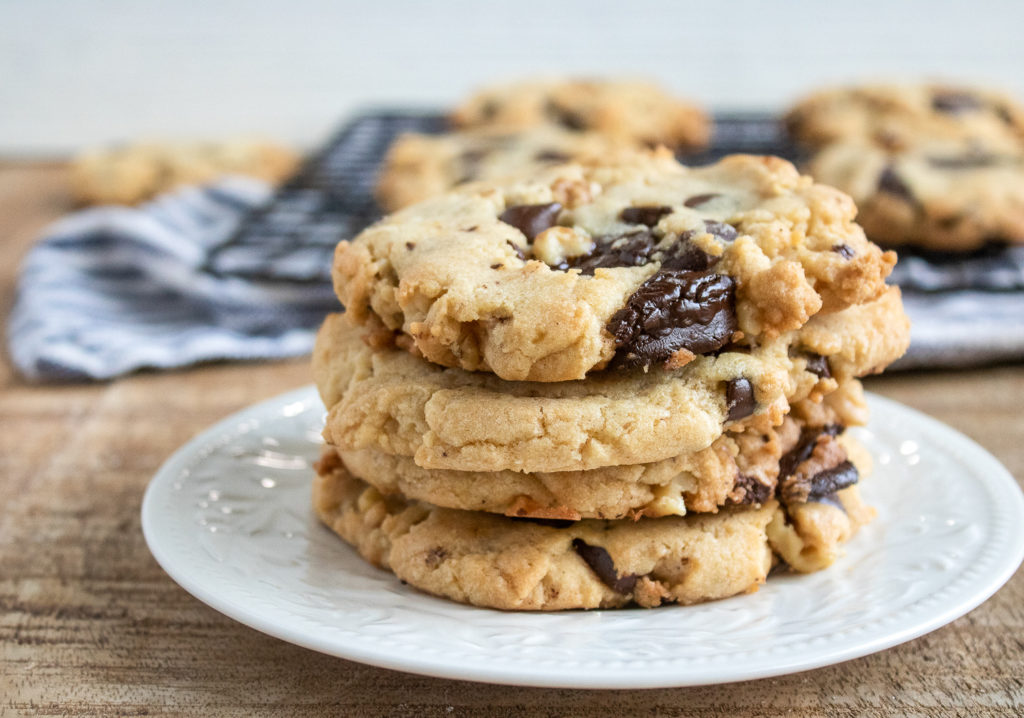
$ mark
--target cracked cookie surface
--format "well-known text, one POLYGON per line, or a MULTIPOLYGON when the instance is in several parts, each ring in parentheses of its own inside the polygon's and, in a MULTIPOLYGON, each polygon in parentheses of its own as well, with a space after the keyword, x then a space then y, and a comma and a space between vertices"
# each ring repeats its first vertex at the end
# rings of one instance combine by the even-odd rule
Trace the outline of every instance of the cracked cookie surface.
POLYGON ((855 486, 841 490, 833 503, 810 503, 802 514, 784 515, 774 499, 756 508, 734 509, 715 514, 614 521, 549 522, 442 508, 396 496, 384 497, 376 489, 340 470, 318 473, 313 486, 313 505, 322 521, 372 563, 393 572, 401 580, 424 591, 474 605, 513 610, 554 610, 619 607, 633 603, 649 607, 670 603, 691 604, 758 590, 773 565, 772 524, 782 555, 799 561, 802 553, 809 558, 802 568, 815 571, 833 561, 841 541, 849 539, 873 514, 860 500, 855 486))
POLYGON ((896 86, 867 86, 829 90, 812 95, 795 106, 786 117, 786 124, 794 138, 815 151, 806 168, 817 179, 851 194, 859 209, 858 219, 872 239, 891 245, 910 244, 938 251, 969 251, 990 243, 1024 243, 1024 108, 1007 95, 982 89, 931 84, 896 86))
POLYGON ((653 146, 664 145, 674 150, 696 149, 707 145, 712 127, 705 113, 694 105, 674 97, 652 82, 623 80, 555 79, 536 79, 485 88, 472 95, 454 110, 450 119, 456 127, 498 127, 508 129, 522 129, 546 125, 576 132, 593 131, 634 144, 653 146))
POLYGON ((685 168, 664 151, 634 156, 614 166, 561 165, 539 171, 531 179, 473 183, 398 212, 337 247, 333 273, 336 291, 354 321, 403 331, 427 360, 443 365, 493 373, 506 380, 550 382, 578 379, 605 367, 677 367, 731 345, 754 346, 805 325, 812 316, 830 314, 880 297, 895 258, 868 241, 853 220, 856 208, 846 195, 800 176, 789 162, 771 157, 733 156, 705 168, 685 168))

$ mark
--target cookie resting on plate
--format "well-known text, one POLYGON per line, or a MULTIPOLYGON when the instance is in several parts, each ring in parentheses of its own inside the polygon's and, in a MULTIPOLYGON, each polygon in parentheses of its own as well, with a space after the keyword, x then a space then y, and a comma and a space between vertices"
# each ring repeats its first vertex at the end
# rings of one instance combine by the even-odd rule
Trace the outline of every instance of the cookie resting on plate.
POLYGON ((807 502, 789 514, 773 499, 758 506, 683 517, 633 520, 556 522, 442 508, 396 496, 385 496, 364 482, 351 477, 340 465, 318 474, 313 487, 314 506, 322 521, 374 564, 392 571, 400 580, 429 593, 480 606, 517 610, 553 610, 620 607, 632 603, 650 607, 668 603, 692 604, 756 590, 765 582, 777 555, 798 570, 814 571, 830 564, 837 555, 838 547, 874 516, 860 500, 856 485, 842 490, 822 501, 807 502))

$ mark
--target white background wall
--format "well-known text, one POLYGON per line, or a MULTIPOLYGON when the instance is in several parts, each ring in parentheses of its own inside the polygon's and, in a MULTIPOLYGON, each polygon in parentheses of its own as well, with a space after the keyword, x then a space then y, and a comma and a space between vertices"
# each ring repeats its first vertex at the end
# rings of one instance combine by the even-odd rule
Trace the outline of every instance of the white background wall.
POLYGON ((442 1, 435 2, 290 0, 286 1, 0 0, 0 155, 58 154, 86 144, 146 136, 216 137, 255 131, 307 146, 316 142, 345 114, 365 105, 441 106, 491 78, 546 71, 649 75, 716 108, 777 108, 815 84, 875 76, 935 76, 987 82, 1024 95, 1024 5, 1023 1, 863 0, 852 2, 761 0, 674 2, 670 0, 592 0, 442 1))

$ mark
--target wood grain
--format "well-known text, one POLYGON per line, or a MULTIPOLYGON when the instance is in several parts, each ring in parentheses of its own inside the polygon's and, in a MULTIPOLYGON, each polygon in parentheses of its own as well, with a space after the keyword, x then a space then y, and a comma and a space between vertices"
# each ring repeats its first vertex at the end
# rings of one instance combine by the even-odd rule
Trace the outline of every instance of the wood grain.
MULTIPOLYGON (((0 714, 35 716, 113 716, 117 715, 218 716, 577 716, 769 716, 812 715, 947 716, 1019 715, 1024 709, 1024 575, 1020 574, 979 609, 934 633, 888 651, 817 671, 741 684, 688 689, 595 692, 501 687, 427 678, 368 667, 308 651, 265 636, 224 617, 189 596, 164 574, 147 552, 139 527, 139 506, 145 486, 158 465, 178 446, 214 421, 253 402, 309 382, 305 360, 271 363, 215 364, 174 372, 137 374, 111 383, 37 386, 22 381, 5 362, 0 365, 0 620, 0 714)), ((973 371, 903 374, 869 380, 868 388, 925 411, 971 436, 998 456, 1016 476, 1024 476, 1024 366, 1014 365, 973 371)), ((42 226, 68 209, 63 169, 36 165, 0 165, 0 295, 5 317, 13 300, 16 264, 42 226)))

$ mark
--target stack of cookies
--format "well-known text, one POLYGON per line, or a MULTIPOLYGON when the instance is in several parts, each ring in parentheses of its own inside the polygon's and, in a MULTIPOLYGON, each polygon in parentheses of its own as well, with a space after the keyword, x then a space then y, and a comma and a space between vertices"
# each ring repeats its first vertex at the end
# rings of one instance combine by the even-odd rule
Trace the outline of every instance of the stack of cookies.
POLYGON ((337 247, 334 269, 335 289, 347 311, 327 318, 313 354, 316 383, 328 412, 313 501, 320 518, 367 559, 421 590, 467 603, 506 609, 549 610, 700 602, 758 589, 773 568, 813 571, 830 565, 848 539, 874 515, 857 493, 871 461, 844 429, 868 419, 858 377, 883 369, 906 350, 909 329, 898 290, 884 284, 896 257, 866 240, 848 196, 814 182, 777 157, 734 156, 697 170, 681 166, 668 151, 634 152, 609 164, 554 164, 516 178, 470 183, 397 212, 337 247))

